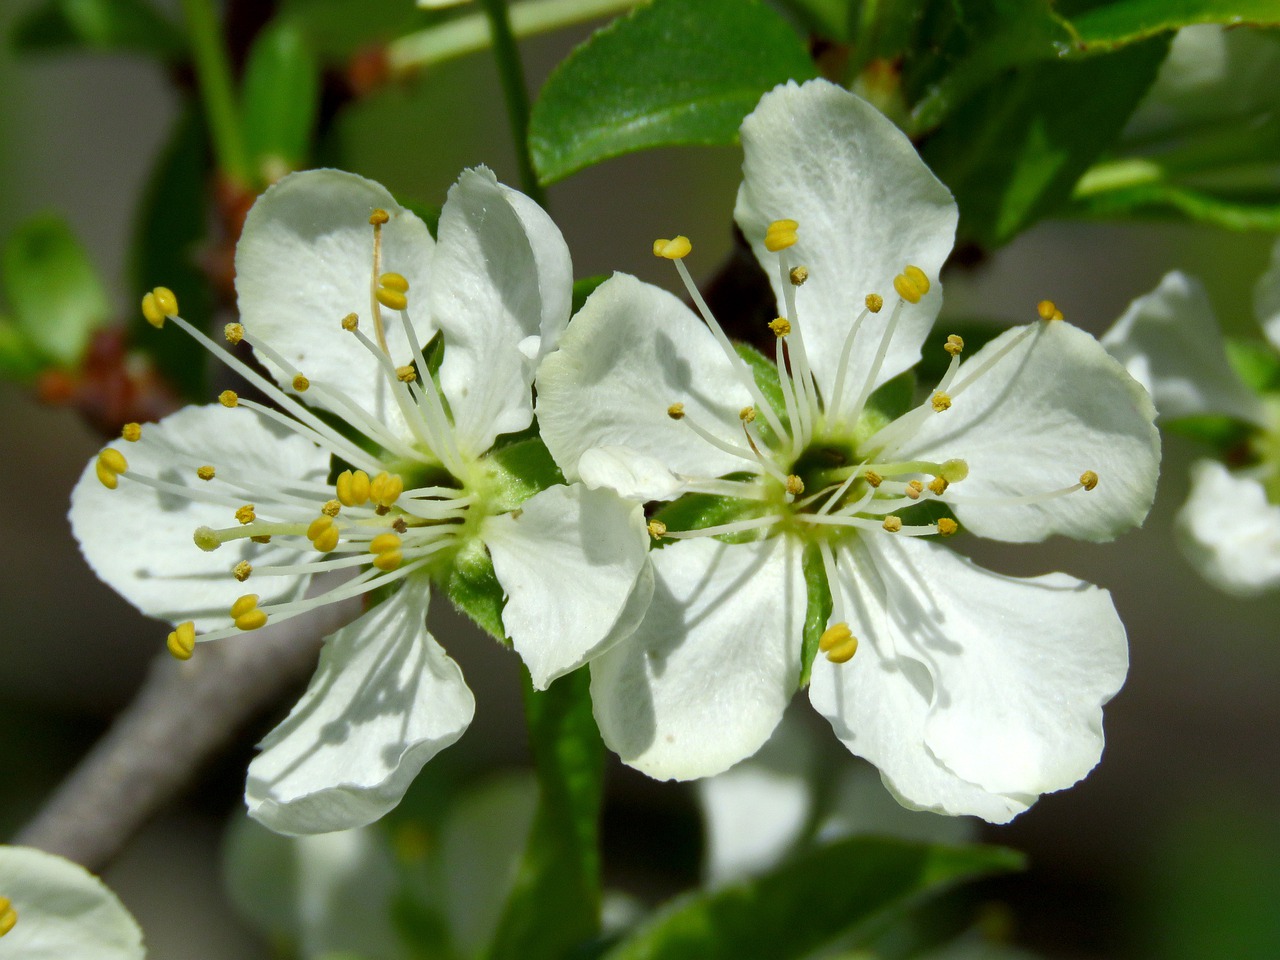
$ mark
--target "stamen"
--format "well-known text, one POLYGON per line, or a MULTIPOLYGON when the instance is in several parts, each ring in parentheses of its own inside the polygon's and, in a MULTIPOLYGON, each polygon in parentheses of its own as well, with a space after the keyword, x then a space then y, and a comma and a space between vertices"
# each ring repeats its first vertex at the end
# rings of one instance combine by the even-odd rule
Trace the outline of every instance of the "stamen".
POLYGON ((667 525, 663 522, 653 518, 647 525, 648 533, 654 541, 662 539, 667 533, 667 525))
POLYGON ((667 414, 669 418, 679 421, 683 419, 685 415, 684 410, 684 404, 681 402, 674 402, 667 409, 667 414))
POLYGON ((869 312, 874 313, 878 312, 883 302, 881 298, 873 294, 867 297, 867 309, 860 312, 847 333, 841 351, 837 367, 837 375, 832 394, 828 399, 826 419, 829 426, 836 426, 841 423, 840 410, 843 398, 846 374, 853 345, 862 324, 869 312))
POLYGON ((958 525, 956 521, 950 518, 939 518, 937 522, 938 533, 944 537, 954 535, 958 529, 958 525))
POLYGON ((963 352, 964 346, 964 341, 960 336, 953 334, 948 336, 943 348, 947 353, 953 357, 957 356, 963 352))
POLYGON ((688 238, 681 234, 671 239, 656 239, 653 244, 653 252, 655 256, 670 260, 681 260, 691 252, 691 243, 688 238))
POLYGON ((107 447, 100 452, 95 465, 95 473, 100 482, 112 491, 118 487, 119 477, 127 471, 128 467, 126 458, 115 448, 107 447))
POLYGON ((310 386, 310 382, 308 378, 299 372, 292 379, 291 384, 294 390, 299 393, 307 391, 310 386))
POLYGON ((911 480, 906 485, 906 496, 910 499, 915 500, 919 498, 923 491, 924 487, 922 483, 918 480, 911 480))
POLYGON ((245 337, 245 329, 241 323, 229 323, 224 326, 224 337, 228 343, 232 346, 238 345, 245 337))
POLYGON ((798 242, 798 222, 790 219, 781 219, 772 222, 767 228, 764 242, 767 250, 771 252, 778 252, 791 246, 798 242))
POLYGON ((343 506, 353 507, 363 505, 369 500, 370 492, 370 480, 368 474, 363 470, 345 470, 336 477, 335 487, 338 499, 343 506))
POLYGON ((253 572, 253 567, 248 561, 242 560, 235 565, 232 571, 233 575, 237 581, 242 582, 246 581, 253 572))
POLYGON ((404 488, 403 480, 398 474, 394 475, 382 472, 370 481, 370 499, 380 507, 388 508, 393 505, 403 492, 404 488))
POLYGON ((770 526, 778 522, 783 518, 779 515, 775 514, 718 525, 682 531, 667 531, 664 536, 670 539, 688 539, 732 534, 770 526))
POLYGON ((154 327, 158 329, 162 328, 167 318, 178 314, 178 305, 175 294, 168 287, 156 287, 142 298, 141 309, 145 319, 154 327))
POLYGON ((13 908, 11 900, 7 897, 0 896, 0 937, 4 936, 12 930, 18 921, 18 916, 17 911, 13 908))
POLYGON ((1064 315, 1056 306, 1053 301, 1045 299, 1039 302, 1037 306, 1037 312, 1040 318, 1045 321, 1060 321, 1064 320, 1064 315))
MULTIPOLYGON (((791 371, 795 384, 797 403, 800 409, 800 419, 798 424, 792 424, 795 429, 794 448, 796 452, 803 449, 811 440, 813 423, 821 409, 817 396, 817 390, 808 359, 799 317, 794 284, 789 283, 790 270, 788 256, 784 248, 779 248, 779 278, 788 317, 793 325, 794 335, 788 343, 788 356, 791 363, 791 371)), ((790 229, 790 235, 794 238, 797 225, 790 229)), ((785 221, 794 225, 796 221, 785 221)))
POLYGON ((414 382, 417 378, 417 372, 412 364, 407 364, 395 368, 396 377, 400 382, 408 384, 414 382))
POLYGON ((948 487, 950 482, 944 477, 938 476, 928 483, 928 489, 937 496, 942 496, 948 487))
POLYGON ((332 517, 322 514, 311 522, 306 531, 307 538, 318 552, 327 553, 333 550, 337 546, 339 539, 339 530, 332 517))
POLYGON ((916 304, 929 292, 930 282, 921 269, 912 265, 908 265, 901 274, 895 277, 893 283, 895 290, 904 301, 916 304))
POLYGON ((122 438, 128 442, 136 442, 140 440, 142 434, 141 425, 135 422, 131 422, 123 425, 121 433, 122 438))
MULTIPOLYGON (((461 455, 448 417, 445 411, 435 382, 428 376, 417 388, 410 384, 409 392, 420 408, 429 426, 441 440, 440 444, 433 448, 441 457, 445 466, 455 475, 463 471, 461 455)), ((415 362, 422 356, 422 348, 406 309, 399 312, 402 328, 415 362)))
POLYGON ((259 594, 248 594, 240 597, 231 606, 229 614, 236 628, 243 631, 255 630, 265 625, 268 619, 267 613, 258 608, 259 594))
POLYGON ((1028 324, 1017 334, 996 354, 986 359, 978 369, 971 371, 967 371, 967 376, 949 391, 953 399, 957 397, 1026 339, 1029 335, 1038 335, 1044 328, 1045 324, 1028 324))
POLYGON ((321 511, 324 515, 331 517, 338 517, 342 505, 340 501, 336 499, 331 499, 322 506, 321 511))
POLYGON ((805 486, 802 479, 797 475, 791 474, 786 477, 784 485, 787 493, 793 496, 798 496, 804 492, 805 486))
POLYGON ((218 399, 221 405, 229 409, 237 406, 239 402, 239 398, 235 391, 228 389, 220 393, 218 399))
POLYGON ((952 402, 951 397, 944 392, 939 391, 933 394, 931 401, 932 408, 935 412, 940 413, 950 409, 952 402))
POLYGON ((373 242, 372 265, 370 284, 370 303, 377 344, 384 355, 389 355, 381 313, 379 293, 380 289, 379 281, 381 274, 381 227, 391 219, 386 210, 375 209, 368 222, 373 226, 373 242))
POLYGON ((1080 485, 1087 491, 1092 491, 1097 485, 1099 481, 1098 474, 1091 470, 1086 470, 1081 475, 1079 479, 1080 485))
POLYGON ((751 423, 755 421, 756 417, 756 413, 754 408, 750 406, 742 408, 739 413, 740 420, 745 423, 751 423))
POLYGON ((790 322, 784 317, 779 317, 768 323, 768 326, 778 339, 788 336, 792 330, 790 322))
POLYGON ((858 649, 858 641, 846 622, 838 622, 830 625, 819 638, 819 649, 824 652, 831 663, 842 664, 852 659, 858 649))
POLYGON ((902 530, 903 525, 901 518, 895 515, 891 515, 884 518, 882 525, 884 530, 891 533, 896 533, 902 530))
MULTIPOLYGON (((882 521, 858 516, 850 516, 842 513, 832 514, 794 514, 795 520, 816 525, 851 527, 871 532, 882 532, 886 529, 882 521)), ((926 525, 903 525, 897 530, 891 532, 896 536, 916 537, 937 535, 939 529, 933 524, 926 525)))
POLYGON ((196 474, 199 479, 207 482, 213 480, 217 474, 214 466, 206 464, 197 468, 196 474))
POLYGON ((802 265, 792 268, 789 274, 790 283, 794 286, 798 287, 803 285, 809 277, 809 269, 802 265))
POLYGON ((863 472, 863 477, 871 487, 876 488, 882 484, 883 480, 883 476, 874 470, 868 469, 863 472))
POLYGON ((182 661, 189 660, 193 654, 196 641, 194 622, 186 621, 176 626, 174 630, 167 635, 167 649, 174 658, 182 661))
POLYGON ((866 296, 864 302, 867 310, 873 313, 879 313, 883 306, 883 297, 876 293, 871 293, 866 296))
POLYGON ((864 406, 874 387, 896 329, 904 301, 900 299, 895 305, 886 325, 861 390, 849 414, 845 419, 849 422, 856 423, 862 414, 864 406))
POLYGON ((373 538, 369 544, 369 552, 374 555, 373 565, 382 571, 390 571, 399 567, 403 559, 401 538, 396 533, 384 533, 373 538))
POLYGON ((380 304, 394 310, 405 310, 408 304, 407 297, 409 286, 407 279, 398 273, 389 272, 383 274, 379 277, 375 296, 380 304))
POLYGON ((235 511, 235 518, 240 524, 245 525, 252 523, 257 519, 254 504, 246 504, 235 511))

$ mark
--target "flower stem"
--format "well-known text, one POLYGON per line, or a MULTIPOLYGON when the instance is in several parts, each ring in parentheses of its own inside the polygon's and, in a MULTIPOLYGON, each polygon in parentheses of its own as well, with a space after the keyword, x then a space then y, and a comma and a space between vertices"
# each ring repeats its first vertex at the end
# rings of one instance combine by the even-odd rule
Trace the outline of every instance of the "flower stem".
POLYGON ((229 64, 219 25, 210 0, 182 0, 192 47, 196 77, 220 171, 227 179, 240 186, 247 187, 251 182, 250 168, 229 64))
POLYGON ((529 100, 519 51, 511 26, 506 0, 483 0, 492 38, 493 50, 502 85, 519 166, 522 190, 541 206, 546 207, 546 197, 533 166, 528 144, 529 100))

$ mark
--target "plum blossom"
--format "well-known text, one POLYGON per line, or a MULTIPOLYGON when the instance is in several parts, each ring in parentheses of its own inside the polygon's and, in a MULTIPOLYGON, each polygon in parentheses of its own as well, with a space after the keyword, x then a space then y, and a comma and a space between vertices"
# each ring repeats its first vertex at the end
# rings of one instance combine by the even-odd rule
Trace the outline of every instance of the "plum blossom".
POLYGON ((249 770, 246 798, 251 815, 281 833, 319 833, 366 824, 393 808, 427 759, 462 736, 475 705, 458 667, 426 629, 431 582, 463 591, 496 579, 506 599, 494 631, 507 634, 539 690, 630 633, 652 592, 641 508, 606 491, 562 483, 531 427, 533 370, 569 321, 572 279, 569 253, 555 225, 535 203, 480 168, 463 172, 442 211, 437 239, 380 185, 340 171, 315 171, 289 176, 263 194, 249 214, 235 257, 241 322, 226 326, 227 352, 180 317, 175 294, 161 287, 143 299, 144 314, 156 325, 175 324, 205 345, 275 405, 225 390, 214 405, 182 409, 154 426, 132 424, 87 467, 73 494, 70 522, 94 571, 141 611, 174 624, 168 649, 183 659, 200 643, 262 628, 329 604, 360 597, 381 600, 328 638, 311 685, 287 719, 267 736, 249 770), (236 356, 250 346, 269 378, 236 356))
POLYGON ((1045 793, 1071 786, 1097 764, 1102 748, 1102 706, 1119 690, 1127 669, 1126 634, 1107 592, 1062 573, 1020 580, 985 570, 936 541, 964 527, 977 535, 1012 542, 1035 542, 1056 534, 1105 541, 1143 520, 1153 499, 1160 450, 1150 398, 1117 362, 1046 300, 1033 323, 1007 331, 963 361, 964 341, 950 336, 948 371, 922 401, 895 411, 880 389, 915 364, 942 301, 937 276, 953 242, 957 208, 905 137, 867 103, 828 82, 783 85, 766 95, 741 128, 746 163, 734 215, 777 295, 774 364, 732 346, 683 265, 692 245, 683 237, 655 242, 654 253, 673 261, 701 318, 670 293, 620 273, 595 291, 539 370, 537 413, 543 437, 567 477, 661 505, 650 521, 656 582, 653 602, 635 634, 591 662, 594 711, 606 742, 627 763, 659 779, 717 775, 763 745, 811 668, 809 698, 850 751, 875 763, 891 792, 908 807, 1008 821, 1045 793))
MULTIPOLYGON (((1231 465, 1205 458, 1191 465, 1191 491, 1177 518, 1180 547, 1196 570, 1217 589, 1240 596, 1255 596, 1280 586, 1280 395, 1272 382, 1260 393, 1244 381, 1231 363, 1207 293, 1198 280, 1178 271, 1167 274, 1153 291, 1135 300, 1101 341, 1151 393, 1163 422, 1206 415, 1227 416, 1242 426, 1226 453, 1231 465)), ((1258 281, 1254 291, 1255 312, 1269 345, 1278 353, 1265 360, 1273 370, 1280 370, 1280 241, 1273 248, 1271 266, 1258 281)))

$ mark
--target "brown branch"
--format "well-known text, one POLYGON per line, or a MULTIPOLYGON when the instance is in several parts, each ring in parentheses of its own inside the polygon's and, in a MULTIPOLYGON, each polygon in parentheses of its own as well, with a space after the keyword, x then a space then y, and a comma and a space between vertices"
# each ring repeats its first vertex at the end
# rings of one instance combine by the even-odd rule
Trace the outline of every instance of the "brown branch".
POLYGON ((234 739, 246 723, 313 671, 322 636, 334 631, 353 616, 351 604, 332 604, 253 634, 200 645, 191 661, 177 662, 164 653, 153 666, 134 700, 13 841, 64 856, 97 872, 115 857, 147 821, 190 784, 205 762, 234 739))

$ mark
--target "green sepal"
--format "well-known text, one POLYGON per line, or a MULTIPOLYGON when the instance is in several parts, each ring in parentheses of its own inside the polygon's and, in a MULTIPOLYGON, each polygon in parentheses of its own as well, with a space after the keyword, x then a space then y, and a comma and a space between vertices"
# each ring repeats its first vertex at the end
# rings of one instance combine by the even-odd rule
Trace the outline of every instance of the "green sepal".
POLYGON ((614 21, 575 50, 552 73, 532 110, 528 143, 541 183, 548 184, 605 159, 658 146, 730 144, 736 141, 739 125, 765 92, 788 79, 807 79, 817 74, 803 42, 779 14, 757 0, 655 0, 614 21))
POLYGON ((320 65, 301 29, 289 19, 276 19, 258 34, 250 50, 242 82, 241 103, 246 148, 255 172, 263 184, 274 182, 286 173, 301 168, 307 158, 311 134, 319 108, 320 86, 320 65))
MULTIPOLYGON (((678 531, 696 529, 728 523, 760 515, 763 503, 731 497, 699 493, 690 493, 664 505, 653 514, 653 519, 666 524, 671 530, 678 531)), ((759 530, 747 530, 737 534, 720 537, 727 542, 748 542, 759 538, 763 532, 759 530)), ((753 474, 730 474, 726 479, 744 479, 754 476, 753 474)), ((657 541, 655 548, 660 549, 676 541, 668 539, 657 541)))
POLYGON ((800 688, 807 686, 810 680, 812 666, 818 651, 818 643, 829 622, 833 607, 832 588, 828 581, 820 549, 817 544, 809 543, 805 548, 802 558, 802 566, 806 587, 807 602, 803 636, 801 673, 799 683, 800 688))
POLYGON ((482 629, 503 644, 508 642, 502 619, 502 610, 505 604, 505 594, 497 578, 492 560, 486 547, 477 539, 472 539, 454 555, 443 585, 454 606, 470 618, 482 629))
POLYGON ((571 313, 575 314, 580 311, 591 294, 608 279, 608 275, 593 275, 575 281, 573 285, 571 313))
POLYGON ((536 431, 536 427, 532 426, 527 430, 511 436, 510 440, 499 437, 492 450, 485 455, 484 460, 493 470, 492 476, 497 488, 491 493, 495 511, 501 512, 514 509, 526 500, 551 486, 565 483, 564 477, 541 438, 536 431))
POLYGON ((48 0, 17 19, 10 35, 10 43, 20 53, 72 52, 83 51, 140 53, 167 61, 177 60, 187 52, 186 38, 178 27, 144 0, 48 0))
POLYGON ((0 318, 0 377, 18 380, 24 380, 38 373, 44 366, 44 360, 19 328, 7 318, 0 318))
POLYGON ((105 288, 86 252, 65 220, 58 215, 46 214, 24 221, 10 236, 3 250, 3 279, 14 322, 28 345, 38 354, 59 365, 70 366, 79 361, 94 330, 107 321, 110 309, 105 288))
POLYGON ((1225 344, 1229 361, 1243 382, 1255 392, 1261 393, 1272 392, 1280 392, 1280 355, 1269 345, 1259 341, 1236 338, 1226 338, 1225 344))
POLYGON ((606 953, 603 960, 740 960, 744 957, 767 957, 771 960, 801 960, 840 939, 850 938, 901 913, 926 897, 968 880, 1023 869, 1024 857, 1015 851, 997 847, 928 845, 884 838, 853 837, 824 846, 795 857, 772 872, 742 883, 678 898, 639 926, 629 937, 606 953))
POLYGON ((599 817, 603 791, 604 748, 592 714, 588 668, 584 667, 553 682, 546 691, 535 691, 524 674, 526 716, 539 791, 538 807, 514 886, 506 902, 486 960, 560 960, 599 933, 601 895, 599 849, 599 817))

